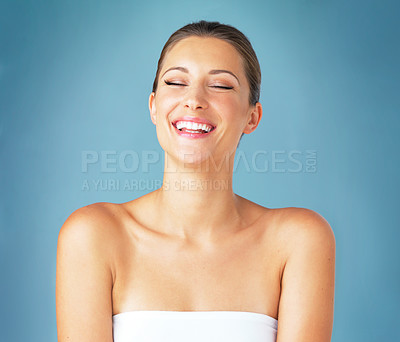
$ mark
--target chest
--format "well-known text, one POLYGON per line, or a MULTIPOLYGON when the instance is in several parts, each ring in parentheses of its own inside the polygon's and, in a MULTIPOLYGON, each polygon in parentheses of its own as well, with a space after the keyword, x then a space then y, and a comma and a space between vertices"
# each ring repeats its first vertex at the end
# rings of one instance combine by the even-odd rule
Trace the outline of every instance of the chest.
POLYGON ((222 241, 216 245, 200 248, 158 239, 127 240, 119 251, 116 261, 116 275, 113 290, 113 309, 114 313, 137 310, 163 310, 186 311, 210 310, 247 311, 263 313, 276 317, 280 291, 280 263, 272 246, 266 246, 264 239, 254 234, 249 234, 230 241, 222 241))

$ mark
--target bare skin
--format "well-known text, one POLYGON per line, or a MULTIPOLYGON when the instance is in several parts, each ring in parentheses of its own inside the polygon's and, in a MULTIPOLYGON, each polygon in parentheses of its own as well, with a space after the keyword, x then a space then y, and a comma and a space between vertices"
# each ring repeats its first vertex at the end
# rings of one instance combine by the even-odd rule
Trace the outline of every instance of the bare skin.
POLYGON ((318 214, 308 209, 298 208, 268 209, 235 194, 232 188, 233 158, 241 133, 248 134, 255 130, 262 116, 262 109, 259 103, 253 106, 248 104, 249 88, 240 56, 230 44, 215 38, 190 37, 181 41, 170 50, 162 67, 157 94, 150 94, 149 105, 151 119, 156 126, 158 139, 165 152, 166 161, 163 184, 180 184, 190 181, 227 181, 228 187, 223 190, 212 187, 194 191, 173 187, 164 187, 132 201, 120 204, 98 203, 79 209, 70 216, 60 231, 57 255, 57 272, 56 295, 59 341, 112 341, 112 315, 124 312, 140 310, 193 311, 245 311, 265 314, 279 320, 277 342, 330 341, 333 319, 335 240, 329 224, 318 214), (198 116, 213 122, 217 128, 209 137, 202 139, 188 139, 177 135, 170 122, 182 115, 198 116), (210 157, 217 166, 227 160, 222 168, 209 165, 210 157), (229 73, 209 73, 213 70, 229 70, 234 76, 229 73), (222 85, 231 89, 214 87, 222 85))
POLYGON ((271 244, 275 240, 273 228, 265 228, 265 221, 272 218, 268 211, 251 203, 243 198, 238 197, 245 219, 236 226, 221 226, 218 234, 203 240, 197 240, 165 232, 152 225, 147 215, 141 213, 146 213, 146 206, 152 207, 153 198, 157 194, 152 194, 147 197, 125 204, 119 209, 120 217, 126 216, 125 227, 120 229, 126 247, 120 250, 116 265, 118 269, 113 289, 113 314, 134 310, 166 310, 187 311, 220 310, 257 312, 277 317, 283 257, 275 255, 280 253, 271 244), (130 216, 133 211, 135 220, 130 216), (146 241, 141 244, 136 241, 146 241))

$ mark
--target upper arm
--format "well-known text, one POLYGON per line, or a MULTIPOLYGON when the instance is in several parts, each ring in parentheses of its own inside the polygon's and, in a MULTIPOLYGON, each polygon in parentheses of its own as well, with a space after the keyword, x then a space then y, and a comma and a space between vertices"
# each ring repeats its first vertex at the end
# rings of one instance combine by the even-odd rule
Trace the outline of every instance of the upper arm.
POLYGON ((61 228, 58 239, 57 252, 56 287, 56 308, 58 341, 81 342, 109 342, 113 341, 112 334, 112 275, 105 247, 106 234, 99 219, 99 209, 92 206, 91 208, 85 207, 77 210, 68 218, 61 228))
POLYGON ((300 208, 288 221, 285 228, 289 251, 282 277, 282 286, 279 306, 277 342, 327 342, 331 340, 333 321, 335 269, 335 239, 332 229, 326 220, 314 211, 300 208))

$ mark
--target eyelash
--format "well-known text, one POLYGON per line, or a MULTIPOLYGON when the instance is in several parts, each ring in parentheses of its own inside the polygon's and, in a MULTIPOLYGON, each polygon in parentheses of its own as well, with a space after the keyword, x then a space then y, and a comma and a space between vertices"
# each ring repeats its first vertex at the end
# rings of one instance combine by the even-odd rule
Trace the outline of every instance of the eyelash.
MULTIPOLYGON (((168 85, 184 86, 185 86, 187 85, 183 84, 171 82, 164 80, 164 82, 168 85)), ((212 86, 212 87, 222 89, 224 89, 229 90, 234 88, 232 87, 216 86, 212 86)))

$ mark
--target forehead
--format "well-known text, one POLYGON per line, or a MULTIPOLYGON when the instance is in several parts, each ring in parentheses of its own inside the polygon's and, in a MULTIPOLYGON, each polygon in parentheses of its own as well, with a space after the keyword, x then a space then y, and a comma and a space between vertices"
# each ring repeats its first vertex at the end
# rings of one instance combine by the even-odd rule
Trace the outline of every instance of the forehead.
POLYGON ((163 64, 162 70, 165 70, 170 67, 175 66, 185 66, 189 68, 221 69, 227 69, 240 75, 243 77, 244 73, 242 59, 240 55, 235 48, 229 43, 221 39, 210 37, 193 37, 193 36, 181 40, 172 47, 166 55, 163 64))

